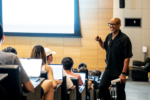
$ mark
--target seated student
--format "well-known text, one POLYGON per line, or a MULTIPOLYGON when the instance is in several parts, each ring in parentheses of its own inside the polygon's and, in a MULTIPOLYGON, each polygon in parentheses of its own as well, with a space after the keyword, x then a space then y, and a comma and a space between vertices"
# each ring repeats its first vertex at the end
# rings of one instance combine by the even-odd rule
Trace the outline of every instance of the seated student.
MULTIPOLYGON (((18 56, 12 53, 8 53, 2 52, 0 50, 0 65, 19 65, 20 69, 20 72, 21 82, 25 88, 29 91, 33 92, 34 90, 34 88, 30 80, 29 79, 28 75, 27 75, 22 66, 19 60, 18 56)), ((1 44, 4 40, 5 36, 3 34, 3 29, 1 25, 0 26, 0 46, 1 44)))
MULTIPOLYGON (((45 48, 44 47, 47 58, 47 64, 52 64, 53 60, 53 58, 52 54, 56 54, 57 53, 53 52, 48 48, 45 48)), ((72 82, 70 78, 63 69, 63 76, 66 76, 67 89, 73 89, 74 87, 72 82)))
POLYGON ((17 55, 17 52, 15 48, 11 47, 8 47, 2 50, 4 52, 9 52, 13 53, 17 55))
MULTIPOLYGON (((48 80, 44 80, 41 85, 41 99, 43 96, 43 100, 53 100, 53 93, 54 95, 53 90, 53 85, 52 81, 48 80)), ((16 48, 8 47, 4 49, 3 52, 12 53, 16 54, 17 56, 17 51, 14 49, 16 48)))
POLYGON ((71 77, 75 77, 79 79, 79 85, 80 87, 83 83, 80 75, 78 74, 74 74, 71 70, 73 65, 73 61, 72 58, 68 57, 64 57, 66 58, 63 58, 61 63, 63 64, 63 67, 66 73, 71 77))
POLYGON ((88 79, 88 89, 94 88, 92 87, 92 83, 93 82, 89 81, 88 76, 88 71, 86 67, 81 67, 79 70, 79 72, 87 74, 86 75, 86 79, 88 79))
POLYGON ((53 61, 53 54, 56 54, 56 52, 52 51, 48 48, 44 48, 46 55, 47 60, 47 64, 51 64, 53 61))
POLYGON ((46 64, 46 56, 44 48, 40 45, 35 45, 32 50, 31 53, 30 58, 38 59, 42 59, 42 64, 41 68, 43 71, 47 71, 48 73, 48 79, 52 81, 53 83, 53 88, 56 88, 57 86, 57 84, 61 84, 62 83, 58 80, 55 80, 53 76, 53 72, 51 67, 46 64))
POLYGON ((81 63, 78 65, 78 69, 82 68, 83 67, 87 68, 87 65, 85 63, 81 63))

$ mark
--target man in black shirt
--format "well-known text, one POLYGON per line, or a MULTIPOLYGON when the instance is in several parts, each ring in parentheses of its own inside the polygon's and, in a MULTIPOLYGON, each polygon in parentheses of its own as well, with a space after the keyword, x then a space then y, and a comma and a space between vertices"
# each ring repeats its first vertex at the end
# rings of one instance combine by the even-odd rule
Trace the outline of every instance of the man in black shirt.
POLYGON ((133 55, 132 54, 132 45, 128 36, 121 32, 120 28, 121 24, 121 22, 119 18, 112 18, 108 24, 108 25, 110 28, 111 33, 107 36, 105 41, 103 42, 99 36, 98 36, 94 39, 99 42, 100 47, 106 50, 106 59, 105 61, 107 65, 105 69, 105 71, 102 77, 100 84, 100 92, 102 96, 103 100, 111 100, 111 97, 108 88, 111 84, 111 80, 115 79, 120 78, 120 82, 116 83, 117 93, 117 100, 126 100, 125 90, 126 76, 127 74, 128 76, 128 68, 130 59, 133 55))

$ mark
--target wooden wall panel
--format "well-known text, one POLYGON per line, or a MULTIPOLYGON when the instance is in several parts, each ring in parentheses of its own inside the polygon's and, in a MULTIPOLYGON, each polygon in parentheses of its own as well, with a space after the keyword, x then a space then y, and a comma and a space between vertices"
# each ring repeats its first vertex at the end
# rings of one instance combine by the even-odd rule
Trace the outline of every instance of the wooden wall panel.
POLYGON ((82 17, 80 21, 81 25, 81 28, 84 29, 98 29, 98 25, 97 27, 98 23, 98 19, 82 19, 82 17))
POLYGON ((96 69, 97 68, 98 60, 99 59, 87 58, 81 58, 81 62, 86 63, 88 68, 91 69, 96 69))
POLYGON ((108 18, 106 19, 111 19, 113 17, 110 15, 113 15, 113 9, 101 9, 101 7, 98 11, 98 18, 101 19, 108 18))
POLYGON ((81 62, 80 63, 80 58, 73 58, 75 57, 72 58, 74 62, 73 68, 78 68, 78 66, 81 62))
POLYGON ((12 47, 15 48, 15 45, 3 44, 3 42, 0 48, 1 51, 6 48, 8 47, 12 47))
POLYGON ((31 46, 29 45, 15 45, 15 49, 17 50, 18 54, 17 54, 20 58, 25 57, 26 58, 30 57, 31 50, 31 46))
POLYGON ((10 45, 14 45, 15 43, 15 37, 11 36, 5 36, 5 38, 2 44, 5 45, 3 44, 10 45))
POLYGON ((29 45, 30 47, 31 40, 30 42, 31 38, 29 37, 15 37, 15 45, 29 45))
POLYGON ((96 35, 97 37, 98 30, 96 29, 83 29, 81 30, 82 38, 83 39, 95 39, 96 35))
POLYGON ((97 7, 102 8, 109 8, 113 9, 113 0, 99 0, 99 6, 97 7))
POLYGON ((93 49, 81 48, 81 58, 88 58, 97 59, 97 54, 98 56, 97 49, 93 49))
POLYGON ((64 57, 68 56, 69 57, 80 58, 80 47, 64 47, 64 57))
POLYGON ((46 41, 47 39, 47 46, 63 46, 64 44, 63 38, 55 38, 47 37, 46 41))
POLYGON ((31 37, 31 46, 38 45, 47 46, 46 37, 39 37, 41 38, 37 37, 31 37))
POLYGON ((83 47, 91 49, 92 48, 93 49, 97 49, 97 41, 94 40, 96 39, 82 39, 81 41, 81 45, 82 49, 83 47))
POLYGON ((98 59, 105 60, 106 58, 106 51, 103 49, 98 49, 98 59))
POLYGON ((98 68, 103 68, 103 70, 106 66, 105 60, 103 59, 98 59, 98 68))
POLYGON ((98 8, 98 4, 99 0, 79 0, 79 7, 80 9, 85 8, 96 8, 97 9, 98 8))
POLYGON ((64 47, 80 47, 81 43, 81 39, 79 38, 64 38, 64 47))
POLYGON ((56 54, 53 54, 53 57, 63 57, 64 55, 64 50, 63 46, 46 46, 43 48, 48 48, 52 51, 56 52, 56 54))
POLYGON ((97 19, 98 17, 98 9, 94 8, 84 8, 80 9, 80 18, 83 19, 97 19))
POLYGON ((103 42, 110 31, 109 30, 108 23, 113 16, 113 0, 79 0, 79 12, 80 18, 81 32, 82 38, 63 38, 43 37, 16 37, 6 36, 5 40, 1 46, 1 50, 9 46, 15 47, 17 51, 20 58, 25 57, 29 57, 32 49, 35 44, 39 44, 56 52, 55 56, 54 54, 53 64, 60 64, 63 58, 63 57, 70 56, 74 61, 74 68, 77 68, 80 63, 83 62, 87 64, 89 70, 96 70, 94 69, 104 70, 104 69, 106 65, 105 61, 106 55, 105 50, 101 49, 97 41, 95 41, 95 37, 98 35, 102 38, 103 42))

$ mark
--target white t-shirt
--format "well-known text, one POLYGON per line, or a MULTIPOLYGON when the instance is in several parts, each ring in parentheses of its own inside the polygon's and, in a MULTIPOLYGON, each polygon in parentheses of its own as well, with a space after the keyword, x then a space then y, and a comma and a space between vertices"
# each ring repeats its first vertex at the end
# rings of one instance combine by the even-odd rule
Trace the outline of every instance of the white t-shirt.
POLYGON ((67 76, 66 77, 67 89, 70 89, 73 85, 73 84, 70 78, 67 73, 63 70, 63 76, 67 76))
MULTIPOLYGON (((68 73, 67 75, 66 73, 63 69, 63 76, 67 76, 66 77, 67 89, 70 89, 73 85, 73 84, 69 76, 68 77, 68 73)), ((42 71, 45 71, 45 66, 43 64, 42 69, 42 71)))

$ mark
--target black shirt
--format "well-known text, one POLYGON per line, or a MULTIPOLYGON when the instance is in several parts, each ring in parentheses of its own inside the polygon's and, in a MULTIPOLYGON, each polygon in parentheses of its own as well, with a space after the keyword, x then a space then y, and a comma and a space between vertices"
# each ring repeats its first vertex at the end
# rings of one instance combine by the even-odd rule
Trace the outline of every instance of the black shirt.
POLYGON ((112 40, 112 33, 111 33, 107 36, 105 41, 104 42, 104 47, 106 51, 106 60, 105 60, 107 65, 105 69, 105 70, 109 75, 119 77, 119 76, 122 72, 124 65, 124 60, 127 58, 131 58, 133 56, 132 53, 132 46, 131 42, 129 38, 126 34, 122 33, 120 29, 119 32, 116 37, 112 40))

